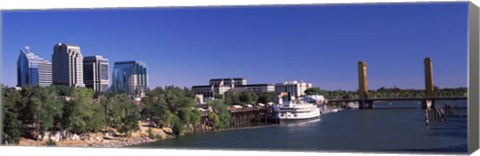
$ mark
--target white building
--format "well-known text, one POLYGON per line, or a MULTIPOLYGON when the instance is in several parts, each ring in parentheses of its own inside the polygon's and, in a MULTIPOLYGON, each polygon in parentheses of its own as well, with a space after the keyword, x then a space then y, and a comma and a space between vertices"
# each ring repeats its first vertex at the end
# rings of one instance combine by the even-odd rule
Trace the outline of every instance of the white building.
POLYGON ((231 90, 236 93, 239 93, 245 91, 249 91, 258 93, 271 92, 275 92, 275 85, 271 84, 247 84, 247 80, 243 78, 219 78, 215 79, 211 79, 209 83, 209 85, 204 85, 192 86, 192 90, 197 94, 202 94, 205 98, 210 97, 214 97, 217 95, 222 95, 226 92, 231 90))
POLYGON ((204 104, 204 99, 203 94, 196 94, 195 96, 195 100, 197 105, 200 104, 204 104))
POLYGON ((215 79, 211 79, 209 83, 209 85, 220 86, 227 86, 233 88, 234 86, 241 85, 245 85, 247 84, 247 80, 243 78, 217 78, 215 79))
POLYGON ((312 87, 312 84, 310 83, 301 82, 293 81, 287 81, 289 82, 277 83, 275 85, 275 92, 278 93, 286 92, 290 94, 291 97, 297 98, 305 95, 305 90, 312 87))
POLYGON ((233 90, 234 92, 239 93, 245 91, 247 91, 259 93, 271 92, 275 92, 275 86, 272 84, 249 84, 247 85, 239 85, 234 87, 233 90))
POLYGON ((226 92, 232 89, 228 86, 217 86, 211 85, 213 86, 207 85, 199 85, 197 86, 192 86, 192 91, 196 93, 194 94, 201 94, 205 97, 213 97, 216 95, 222 95, 226 92))
POLYGON ((215 79, 210 79, 209 84, 210 85, 204 85, 192 86, 192 90, 197 94, 202 94, 205 98, 208 97, 213 97, 217 95, 222 95, 226 92, 236 87, 234 86, 242 85, 246 85, 247 81, 243 78, 217 78, 215 79))

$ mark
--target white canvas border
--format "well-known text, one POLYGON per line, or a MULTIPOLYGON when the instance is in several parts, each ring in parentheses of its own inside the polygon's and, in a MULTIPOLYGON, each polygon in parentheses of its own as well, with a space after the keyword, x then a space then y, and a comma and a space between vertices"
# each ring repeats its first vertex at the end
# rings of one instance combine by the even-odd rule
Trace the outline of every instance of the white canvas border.
MULTIPOLYGON (((399 3, 422 2, 451 2, 452 0, 436 0, 432 1, 424 0, 225 0, 221 1, 215 0, 173 0, 167 1, 163 0, 159 1, 153 0, 44 0, 40 1, 36 0, 5 0, 0 2, 0 11, 11 10, 38 9, 42 10, 47 9, 88 8, 126 8, 149 7, 165 7, 188 6, 227 6, 250 5, 263 5, 302 4, 337 4, 360 3, 399 3)), ((80 155, 84 156, 87 155, 193 155, 197 156, 208 155, 259 155, 274 155, 283 156, 300 155, 304 156, 325 154, 332 155, 377 155, 374 153, 344 153, 322 152, 280 152, 250 151, 233 151, 211 150, 184 150, 162 149, 116 149, 94 148, 47 147, 30 147, 8 146, 0 146, 0 151, 1 155, 80 155)), ((411 154, 397 154, 393 153, 389 154, 383 153, 379 155, 413 155, 411 154)), ((472 0, 473 3, 480 4, 480 0, 472 0)), ((453 0, 459 2, 464 2, 467 0, 453 0)), ((0 49, 2 43, 0 35, 0 49)), ((478 151, 473 155, 480 155, 478 151)), ((1 22, 0 23, 1 30, 1 22)), ((1 60, 1 52, 0 57, 1 60)))

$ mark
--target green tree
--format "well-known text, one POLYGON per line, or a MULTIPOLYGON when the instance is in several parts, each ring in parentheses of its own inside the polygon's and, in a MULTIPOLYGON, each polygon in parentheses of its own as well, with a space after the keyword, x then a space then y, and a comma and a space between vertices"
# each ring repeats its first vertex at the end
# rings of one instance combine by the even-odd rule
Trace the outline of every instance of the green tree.
POLYGON ((189 126, 194 126, 199 124, 201 119, 201 115, 202 115, 200 111, 193 107, 189 107, 191 108, 184 108, 180 111, 179 112, 179 116, 182 122, 183 123, 187 125, 185 126, 191 127, 189 126))
POLYGON ((2 138, 1 142, 4 144, 18 144, 20 139, 21 129, 22 122, 20 121, 19 116, 19 111, 16 107, 16 106, 21 100, 20 93, 12 89, 7 90, 5 86, 2 85, 2 91, 3 95, 2 102, 2 112, 0 112, 2 116, 0 117, 2 121, 0 126, 4 126, 2 128, 2 138))
POLYGON ((142 112, 148 118, 149 118, 159 126, 162 127, 171 127, 177 121, 173 121, 177 118, 182 121, 180 123, 188 126, 198 124, 201 117, 201 113, 197 112, 192 108, 195 108, 195 98, 194 93, 190 90, 186 88, 182 89, 178 87, 170 86, 166 86, 165 89, 159 87, 152 90, 148 92, 146 97, 142 101, 145 107, 142 112))
POLYGON ((112 104, 112 108, 111 112, 107 115, 107 119, 111 125, 110 125, 118 130, 122 133, 127 133, 125 134, 129 135, 134 131, 139 129, 138 121, 140 120, 140 110, 138 106, 134 104, 130 98, 127 95, 123 94, 117 94, 113 96, 112 104))
POLYGON ((224 93, 225 99, 224 99, 226 104, 229 105, 240 105, 241 103, 240 98, 239 100, 239 95, 231 90, 228 91, 224 93))
MULTIPOLYGON (((158 87, 153 90, 149 92, 148 92, 146 97, 142 99, 142 103, 144 104, 144 108, 142 112, 155 123, 156 123, 157 126, 162 127, 169 127, 174 114, 171 113, 171 110, 176 111, 176 104, 167 104, 167 94, 173 94, 172 90, 167 93, 163 88, 158 87)), ((169 102, 175 101, 177 100, 177 96, 173 95, 168 95, 169 97, 169 102)), ((171 89, 173 87, 167 87, 167 89, 171 89)))
POLYGON ((186 93, 181 89, 177 87, 171 86, 170 86, 165 89, 164 94, 165 101, 167 105, 172 113, 177 114, 177 111, 181 108, 188 107, 192 107, 195 105, 195 101, 194 97, 190 97, 186 96, 186 93))
POLYGON ((49 89, 36 86, 31 89, 31 94, 27 97, 25 110, 28 114, 27 118, 30 120, 25 122, 34 125, 36 134, 41 134, 43 138, 44 133, 54 126, 55 120, 61 118, 63 113, 62 109, 64 104, 59 101, 54 93, 49 91, 49 89))
POLYGON ((249 104, 250 103, 256 102, 258 97, 256 93, 255 92, 247 91, 243 91, 245 92, 241 92, 239 96, 239 99, 241 102, 249 104))
POLYGON ((325 95, 325 91, 320 88, 316 87, 312 88, 309 88, 304 91, 305 94, 308 95, 325 95))
POLYGON ((221 121, 219 117, 220 116, 215 113, 209 113, 207 119, 208 117, 208 122, 209 120, 211 124, 212 123, 214 128, 220 128, 221 126, 221 121))
POLYGON ((85 88, 75 88, 64 110, 65 115, 63 124, 66 129, 74 133, 84 134, 90 130, 88 126, 88 122, 93 119, 94 112, 91 106, 92 104, 92 99, 94 94, 93 90, 85 88))
POLYGON ((172 128, 173 132, 176 136, 180 136, 181 132, 182 134, 183 129, 183 125, 182 120, 181 120, 176 116, 175 115, 172 119, 172 128))
POLYGON ((275 93, 271 93, 268 92, 264 93, 260 93, 257 100, 257 103, 261 103, 265 104, 270 102, 274 102, 273 101, 276 95, 275 93))
POLYGON ((107 125, 107 119, 106 110, 104 105, 106 102, 104 97, 100 97, 94 100, 95 91, 91 89, 85 88, 74 88, 72 94, 71 92, 70 100, 66 101, 66 104, 63 110, 64 111, 64 115, 62 124, 66 129, 68 131, 79 134, 85 134, 88 132, 97 132, 103 128, 107 125))
POLYGON ((130 104, 128 104, 124 105, 124 110, 122 118, 122 124, 118 128, 120 132, 125 133, 128 135, 130 135, 132 131, 138 130, 139 128, 138 122, 140 118, 139 110, 137 106, 130 102, 130 104))
POLYGON ((212 106, 213 112, 211 113, 208 115, 209 121, 213 121, 215 128, 220 129, 227 128, 229 125, 231 117, 231 115, 227 108, 227 107, 222 100, 213 100, 208 103, 209 106, 212 106), (212 113, 213 113, 215 114, 213 115, 212 113))
POLYGON ((88 108, 91 114, 88 114, 89 119, 92 119, 88 122, 87 123, 88 131, 93 132, 97 132, 107 126, 106 119, 106 113, 105 109, 100 102, 100 101, 96 100, 98 101, 93 102, 88 108))

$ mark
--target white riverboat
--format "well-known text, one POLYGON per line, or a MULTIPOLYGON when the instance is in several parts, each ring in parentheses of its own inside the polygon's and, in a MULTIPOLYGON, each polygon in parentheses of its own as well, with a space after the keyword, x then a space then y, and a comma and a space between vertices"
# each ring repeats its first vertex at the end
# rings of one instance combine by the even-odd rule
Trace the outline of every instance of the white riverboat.
POLYGON ((316 104, 300 102, 299 103, 287 102, 283 104, 274 105, 274 109, 275 113, 275 117, 281 121, 292 120, 300 120, 311 119, 320 117, 320 110, 317 106, 316 104))

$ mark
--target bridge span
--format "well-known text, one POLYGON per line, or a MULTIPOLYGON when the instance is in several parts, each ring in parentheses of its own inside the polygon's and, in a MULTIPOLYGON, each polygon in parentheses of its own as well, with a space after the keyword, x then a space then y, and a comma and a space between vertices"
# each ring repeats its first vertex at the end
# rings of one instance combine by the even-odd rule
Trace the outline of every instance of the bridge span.
POLYGON ((383 98, 382 97, 378 98, 370 98, 368 92, 367 67, 366 62, 362 61, 358 61, 358 91, 359 99, 332 99, 328 102, 359 102, 359 109, 373 109, 373 101, 422 101, 422 108, 426 108, 431 109, 429 108, 435 107, 435 100, 466 100, 468 97, 435 97, 435 90, 433 78, 433 67, 431 59, 428 57, 423 60, 424 71, 425 93, 425 97, 398 98, 391 98, 387 97, 383 98))
POLYGON ((332 99, 327 101, 330 102, 352 102, 369 101, 373 102, 376 101, 417 101, 436 100, 467 100, 467 97, 433 97, 429 98, 421 97, 413 97, 411 98, 377 98, 359 99, 332 99))

